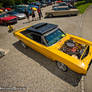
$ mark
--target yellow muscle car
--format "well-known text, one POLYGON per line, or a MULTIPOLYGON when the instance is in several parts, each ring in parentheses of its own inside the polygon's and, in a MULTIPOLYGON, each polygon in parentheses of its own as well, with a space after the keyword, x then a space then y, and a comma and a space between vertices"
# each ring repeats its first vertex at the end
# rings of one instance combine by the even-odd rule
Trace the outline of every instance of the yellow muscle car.
POLYGON ((67 71, 68 69, 69 68, 74 71, 81 74, 86 74, 87 71, 91 62, 92 56, 92 42, 89 41, 79 37, 74 36, 69 34, 65 34, 58 26, 58 25, 47 23, 38 23, 40 24, 36 24, 32 26, 26 27, 14 32, 14 36, 16 36, 20 41, 22 46, 25 48, 28 46, 37 51, 56 62, 57 65, 59 69, 61 69, 63 71, 67 71))

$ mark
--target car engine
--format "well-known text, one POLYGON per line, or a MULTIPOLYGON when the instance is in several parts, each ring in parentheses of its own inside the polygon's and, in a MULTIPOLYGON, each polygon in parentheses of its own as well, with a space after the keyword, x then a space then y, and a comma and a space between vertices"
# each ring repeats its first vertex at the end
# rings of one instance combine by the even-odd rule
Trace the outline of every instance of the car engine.
POLYGON ((75 40, 70 39, 66 41, 60 49, 62 51, 67 54, 76 58, 80 59, 80 58, 86 47, 86 45, 85 44, 81 44, 77 42, 73 41, 75 40))

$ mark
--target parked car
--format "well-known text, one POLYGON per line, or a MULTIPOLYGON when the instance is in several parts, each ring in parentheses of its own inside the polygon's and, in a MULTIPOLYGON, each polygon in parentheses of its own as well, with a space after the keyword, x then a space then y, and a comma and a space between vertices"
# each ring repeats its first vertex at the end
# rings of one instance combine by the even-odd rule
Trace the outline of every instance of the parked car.
POLYGON ((52 2, 44 2, 48 5, 46 6, 52 5, 52 2))
POLYGON ((0 13, 4 12, 2 11, 4 10, 0 9, 0 13))
POLYGON ((25 11, 26 8, 31 16, 32 14, 32 10, 31 10, 29 5, 16 5, 15 10, 17 12, 22 13, 26 12, 25 11))
POLYGON ((56 3, 60 3, 64 1, 61 1, 57 0, 57 1, 54 2, 56 3))
POLYGON ((52 10, 54 7, 63 6, 68 6, 66 2, 63 2, 56 4, 52 6, 52 10))
POLYGON ((15 11, 11 11, 6 14, 9 14, 11 16, 15 16, 20 20, 21 19, 25 19, 26 17, 27 16, 23 13, 20 13, 15 11))
MULTIPOLYGON (((16 31, 15 33, 14 31, 14 36, 16 37, 20 40, 20 44, 25 48, 28 46, 37 51, 56 62, 59 69, 61 69, 63 71, 67 71, 68 69, 69 68, 74 71, 78 73, 85 74, 86 74, 88 69, 91 62, 92 56, 92 42, 89 41, 79 37, 73 35, 67 34, 62 31, 63 30, 59 28, 58 25, 47 23, 41 23, 37 24, 34 24, 36 25, 26 27, 16 31)), ((45 62, 44 60, 43 62, 45 62)))
POLYGON ((70 15, 68 16, 74 15, 78 15, 79 12, 78 9, 72 9, 67 6, 57 6, 59 7, 55 7, 51 10, 46 12, 45 15, 47 17, 59 16, 70 15))
POLYGON ((9 24, 13 23, 17 23, 17 17, 15 16, 10 16, 7 14, 1 14, 0 17, 0 24, 8 25, 9 24))
POLYGON ((5 10, 9 11, 13 10, 10 8, 5 8, 5 10))
POLYGON ((56 3, 53 7, 52 5, 52 8, 60 6, 68 6, 70 8, 76 8, 76 7, 71 5, 71 3, 62 2, 57 4, 56 3))
POLYGON ((48 5, 44 2, 41 2, 41 7, 46 7, 48 5))
POLYGON ((38 6, 37 5, 29 4, 30 8, 38 8, 38 6))

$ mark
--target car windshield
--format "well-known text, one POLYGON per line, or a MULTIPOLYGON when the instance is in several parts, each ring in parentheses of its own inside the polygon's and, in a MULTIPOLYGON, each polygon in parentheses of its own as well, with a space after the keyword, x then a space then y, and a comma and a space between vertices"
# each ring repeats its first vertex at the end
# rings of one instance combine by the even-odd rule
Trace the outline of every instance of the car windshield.
POLYGON ((15 11, 11 11, 13 12, 8 12, 8 14, 16 14, 18 12, 15 11))
POLYGON ((50 46, 54 44, 66 35, 61 31, 62 30, 58 28, 58 30, 57 28, 54 32, 47 34, 49 35, 44 36, 46 41, 49 47, 50 46))

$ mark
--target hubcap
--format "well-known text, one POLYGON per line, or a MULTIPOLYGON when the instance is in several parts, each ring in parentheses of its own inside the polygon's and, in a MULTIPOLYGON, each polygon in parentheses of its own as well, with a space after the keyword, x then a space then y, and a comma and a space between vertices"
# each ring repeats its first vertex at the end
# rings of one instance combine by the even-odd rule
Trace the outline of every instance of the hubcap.
POLYGON ((26 47, 26 46, 22 41, 21 44, 25 49, 26 47))
POLYGON ((50 19, 53 15, 51 14, 49 14, 50 19))

